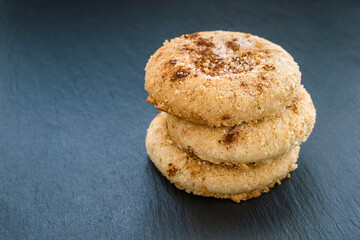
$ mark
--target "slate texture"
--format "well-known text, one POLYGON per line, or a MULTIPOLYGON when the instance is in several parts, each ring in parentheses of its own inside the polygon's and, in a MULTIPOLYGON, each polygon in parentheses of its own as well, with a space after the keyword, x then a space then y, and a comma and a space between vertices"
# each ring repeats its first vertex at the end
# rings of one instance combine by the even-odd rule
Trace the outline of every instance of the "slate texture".
POLYGON ((360 235, 360 160, 360 1, 313 1, 303 2, 283 1, 135 1, 15 1, 0 1, 0 239, 359 239, 360 235), (248 32, 264 37, 283 46, 301 66, 303 84, 311 94, 317 110, 317 123, 309 140, 302 146, 298 169, 282 185, 256 199, 237 204, 231 201, 193 196, 177 189, 158 173, 147 156, 144 141, 149 123, 158 111, 146 101, 147 93, 143 90, 145 65, 149 57, 164 41, 185 33, 217 29, 248 32))

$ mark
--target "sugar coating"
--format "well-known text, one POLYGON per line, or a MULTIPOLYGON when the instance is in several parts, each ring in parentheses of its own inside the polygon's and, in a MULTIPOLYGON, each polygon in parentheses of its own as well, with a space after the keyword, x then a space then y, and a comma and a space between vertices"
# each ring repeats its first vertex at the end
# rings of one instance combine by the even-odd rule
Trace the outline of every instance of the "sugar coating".
POLYGON ((288 107, 278 116, 262 120, 256 123, 243 123, 233 127, 211 127, 194 123, 166 114, 167 127, 171 140, 180 148, 205 160, 215 163, 243 163, 258 162, 263 160, 280 156, 306 141, 312 130, 315 124, 316 112, 310 96, 303 86, 301 86, 299 94, 294 98, 292 104, 288 107))
POLYGON ((158 109, 192 122, 212 126, 234 126, 242 122, 248 122, 279 114, 285 107, 290 105, 293 98, 297 95, 301 82, 301 74, 298 66, 291 56, 279 46, 265 39, 249 34, 234 32, 214 31, 212 32, 202 32, 180 36, 167 42, 153 54, 146 65, 145 88, 149 94, 148 101, 154 104, 158 109))
POLYGON ((166 126, 166 117, 164 113, 160 113, 152 122, 149 127, 146 139, 146 146, 148 154, 155 165, 164 176, 179 188, 198 195, 215 197, 220 198, 229 198, 237 202, 258 196, 262 193, 267 191, 282 179, 287 176, 289 172, 297 168, 296 160, 298 159, 299 147, 296 147, 292 150, 279 158, 269 159, 257 164, 252 164, 246 169, 220 164, 215 164, 205 161, 178 148, 176 146, 169 137, 166 126))

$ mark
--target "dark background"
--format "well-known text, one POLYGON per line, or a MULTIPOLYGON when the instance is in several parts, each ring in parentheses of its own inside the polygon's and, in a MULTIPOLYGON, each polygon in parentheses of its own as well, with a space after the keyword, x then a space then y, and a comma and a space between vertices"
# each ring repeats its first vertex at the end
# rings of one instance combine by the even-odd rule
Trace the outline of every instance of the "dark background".
POLYGON ((357 239, 360 234, 360 182, 359 173, 360 161, 360 1, 294 2, 286 1, 176 1, 150 2, 129 1, 25 1, 0 1, 0 239, 214 239, 218 238, 271 239, 357 239), (148 96, 144 89, 144 67, 149 57, 164 41, 185 33, 217 29, 248 32, 264 37, 284 47, 299 64, 303 75, 302 82, 311 94, 317 110, 317 123, 309 140, 302 146, 298 168, 289 180, 259 198, 236 204, 231 201, 194 196, 178 190, 159 174, 147 156, 144 141, 149 123, 158 111, 144 99, 148 96))

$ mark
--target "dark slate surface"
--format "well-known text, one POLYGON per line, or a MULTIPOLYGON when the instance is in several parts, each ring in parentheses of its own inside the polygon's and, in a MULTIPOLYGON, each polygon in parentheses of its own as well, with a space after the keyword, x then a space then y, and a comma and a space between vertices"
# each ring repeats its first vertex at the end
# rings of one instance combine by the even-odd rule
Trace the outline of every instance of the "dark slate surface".
POLYGON ((0 6, 0 239, 231 239, 357 239, 360 233, 359 171, 360 141, 360 1, 348 1, 292 3, 285 1, 255 1, 239 2, 223 0, 217 1, 138 2, 122 3, 118 1, 1 1, 0 6), (259 198, 238 204, 228 201, 193 196, 178 190, 157 172, 147 156, 144 144, 147 126, 158 111, 144 100, 148 94, 143 90, 145 65, 149 56, 166 40, 185 33, 217 29, 250 32, 264 37, 281 45, 292 54, 301 67, 304 85, 312 95, 317 111, 317 124, 310 138, 302 147, 298 168, 289 180, 259 198))

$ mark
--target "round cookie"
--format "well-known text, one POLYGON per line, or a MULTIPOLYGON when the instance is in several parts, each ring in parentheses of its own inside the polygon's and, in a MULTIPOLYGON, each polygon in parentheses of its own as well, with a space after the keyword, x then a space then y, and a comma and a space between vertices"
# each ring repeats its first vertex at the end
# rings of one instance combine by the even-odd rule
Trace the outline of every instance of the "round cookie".
POLYGON ((164 113, 160 113, 152 122, 149 127, 146 139, 146 146, 148 154, 155 165, 164 176, 179 188, 198 195, 220 198, 229 198, 237 202, 258 196, 263 192, 267 192, 276 182, 280 184, 280 180, 288 176, 288 172, 298 168, 296 163, 299 151, 299 147, 295 148, 281 157, 261 162, 261 163, 249 165, 246 170, 237 167, 211 163, 200 159, 176 147, 170 139, 166 127, 166 117, 164 113))
POLYGON ((147 64, 145 78, 145 88, 149 94, 148 101, 154 104, 156 108, 186 120, 211 126, 234 126, 244 121, 248 122, 279 114, 286 106, 290 105, 293 98, 297 95, 301 80, 301 74, 298 66, 289 53, 279 46, 265 39, 249 34, 237 32, 214 31, 210 32, 201 32, 182 36, 168 41, 152 55, 147 64))
POLYGON ((186 121, 171 115, 167 114, 167 125, 169 134, 171 139, 178 147, 195 155, 201 159, 216 163, 246 163, 262 161, 262 160, 281 156, 303 142, 305 142, 310 134, 315 124, 316 112, 309 93, 301 86, 299 94, 294 99, 291 105, 285 109, 283 113, 279 116, 263 120, 257 123, 246 123, 240 124, 234 127, 222 127, 214 128, 186 121))

